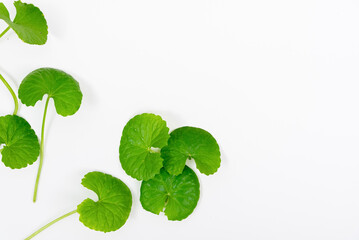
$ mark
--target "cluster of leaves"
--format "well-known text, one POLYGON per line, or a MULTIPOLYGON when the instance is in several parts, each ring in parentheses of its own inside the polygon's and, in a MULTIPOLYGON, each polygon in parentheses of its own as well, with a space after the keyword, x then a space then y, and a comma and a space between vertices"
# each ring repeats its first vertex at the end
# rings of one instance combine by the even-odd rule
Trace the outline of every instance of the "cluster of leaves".
MULTIPOLYGON (((34 201, 36 201, 36 196, 44 155, 44 132, 47 109, 50 98, 54 100, 56 110, 59 115, 66 116, 74 114, 80 107, 82 96, 78 82, 69 75, 63 71, 51 68, 41 68, 32 72, 26 76, 20 85, 18 95, 22 103, 28 106, 34 106, 37 101, 42 99, 45 94, 48 96, 46 102, 42 125, 41 138, 41 146, 34 131, 26 120, 16 115, 17 111, 12 115, 8 115, 0 118, 0 144, 4 145, 1 150, 2 160, 5 166, 15 169, 23 168, 34 163, 40 154, 40 161, 38 173, 36 180, 34 195, 34 201)), ((15 103, 17 106, 17 99, 13 94, 15 103)))
MULTIPOLYGON (((182 220, 186 218, 194 211, 200 196, 200 186, 198 178, 194 171, 185 164, 188 159, 195 160, 198 170, 207 175, 213 174, 218 170, 221 161, 219 147, 216 141, 211 134, 202 129, 191 127, 184 127, 176 129, 170 134, 166 122, 159 116, 152 114, 145 113, 136 116, 129 121, 124 128, 121 139, 120 148, 120 161, 123 168, 128 175, 142 181, 141 188, 140 202, 145 210, 157 214, 163 211, 169 220, 182 220)), ((110 175, 99 172, 90 172, 83 178, 82 185, 96 193, 98 197, 98 201, 87 199, 77 206, 77 209, 58 218, 36 231, 25 240, 31 239, 50 226, 62 219, 76 213, 80 214, 79 220, 87 227, 94 230, 105 232, 116 231, 124 225, 130 214, 132 203, 132 196, 128 187, 120 180, 110 175)), ((28 98, 34 100, 28 105, 35 104, 38 98, 33 96, 28 98)), ((31 73, 28 79, 32 79, 31 73)), ((30 92, 36 92, 35 88, 30 92)), ((29 86, 33 86, 30 81, 29 86)), ((39 77, 35 78, 39 81, 39 77)))
MULTIPOLYGON (((2 75, 0 75, 0 78, 11 94, 14 100, 15 108, 13 114, 0 117, 0 141, 2 160, 5 166, 15 169, 23 168, 34 163, 37 159, 40 153, 40 144, 35 132, 24 118, 17 116, 18 108, 18 100, 14 91, 2 75)), ((3 3, 0 3, 0 19, 4 20, 9 25, 0 35, 1 37, 12 28, 20 39, 29 44, 43 45, 47 42, 48 28, 46 20, 40 9, 31 4, 23 3, 20 1, 15 1, 14 5, 16 9, 16 17, 11 21, 9 12, 3 3)))
MULTIPOLYGON (((51 68, 42 68, 34 71, 27 76, 22 82, 19 89, 19 97, 23 104, 30 106, 34 106, 36 102, 42 99, 46 93, 48 96, 45 107, 41 135, 41 146, 34 131, 25 119, 17 116, 18 106, 18 101, 15 93, 1 74, 0 78, 11 94, 14 100, 15 105, 15 109, 12 115, 8 115, 0 118, 0 146, 5 145, 0 149, 2 156, 2 160, 6 166, 15 169, 23 168, 34 163, 40 154, 40 161, 39 168, 36 180, 33 200, 36 201, 38 185, 43 162, 44 142, 44 132, 47 109, 50 97, 54 100, 57 113, 63 116, 73 115, 79 108, 81 103, 82 97, 78 82, 69 75, 62 71, 51 68)), ((6 22, 8 26, 0 35, 1 38, 8 30, 13 29, 20 39, 29 44, 43 45, 47 42, 48 28, 46 20, 41 10, 32 4, 23 3, 20 1, 15 1, 16 14, 15 19, 11 21, 9 12, 3 3, 0 3, 0 18, 6 22)))
MULTIPOLYGON (((58 115, 66 116, 71 115, 77 112, 81 104, 82 96, 78 82, 69 75, 63 71, 51 68, 42 68, 34 71, 27 75, 19 86, 19 97, 23 104, 29 106, 33 106, 47 94, 42 127, 41 142, 41 148, 36 134, 24 119, 15 115, 10 115, 0 118, 0 143, 6 144, 2 151, 3 159, 2 159, 6 166, 21 168, 33 163, 37 158, 40 151, 40 163, 36 185, 40 175, 43 157, 44 129, 47 109, 49 101, 52 97, 58 115)), ((96 202, 91 199, 87 199, 77 206, 77 209, 59 218, 48 224, 25 239, 31 239, 45 229, 63 218, 76 213, 80 214, 79 220, 87 227, 94 230, 105 232, 115 231, 122 227, 128 219, 131 210, 132 202, 132 196, 128 187, 120 180, 107 174, 99 172, 93 172, 86 174, 82 181, 83 186, 95 192, 98 196, 98 201, 96 202)))
MULTIPOLYGON (((23 168, 34 163, 37 159, 40 153, 40 145, 37 137, 30 125, 24 118, 17 116, 18 108, 18 101, 16 95, 11 87, 2 75, 0 75, 0 79, 8 89, 14 99, 15 107, 13 114, 0 117, 0 141, 2 160, 5 166, 15 169, 23 168)), ((31 4, 23 3, 20 1, 15 1, 14 5, 16 9, 16 14, 15 19, 11 20, 9 12, 3 3, 0 3, 0 19, 7 23, 8 27, 0 34, 0 38, 11 29, 13 29, 20 39, 29 44, 43 45, 47 42, 48 28, 46 20, 40 9, 31 4)))
MULTIPOLYGON (((27 75, 21 83, 18 93, 21 102, 27 106, 33 106, 47 94, 41 132, 41 143, 28 122, 24 118, 17 116, 18 106, 18 100, 15 92, 1 74, 0 79, 8 89, 14 99, 15 107, 13 114, 0 117, 0 146, 1 158, 5 166, 15 169, 23 168, 34 163, 40 155, 40 162, 36 180, 33 200, 36 201, 38 185, 43 163, 44 151, 44 135, 46 115, 50 99, 53 99, 57 113, 62 116, 74 115, 80 107, 82 99, 82 93, 78 82, 70 75, 60 70, 52 68, 40 68, 27 75)), ((130 214, 132 203, 132 196, 128 187, 120 180, 110 175, 99 172, 90 172, 82 179, 82 185, 98 194, 98 201, 87 199, 77 206, 77 209, 58 218, 36 231, 25 239, 31 239, 38 234, 53 224, 66 217, 76 213, 80 214, 79 220, 87 227, 94 230, 105 232, 115 231, 124 225, 130 214)), ((10 15, 4 4, 0 2, 0 18, 9 25, 0 35, 0 39, 12 28, 20 39, 29 44, 42 45, 47 42, 48 28, 46 20, 42 12, 35 5, 15 1, 16 15, 14 20, 10 20, 10 15)))
POLYGON ((220 166, 220 152, 219 147, 214 137, 209 133, 203 129, 192 127, 183 127, 176 129, 169 134, 169 129, 166 123, 160 116, 152 114, 145 113, 134 117, 126 124, 123 131, 119 150, 121 164, 126 173, 137 180, 142 181, 140 201, 144 209, 155 214, 158 214, 163 211, 169 220, 182 220, 188 217, 192 213, 196 206, 199 199, 200 191, 199 181, 194 171, 186 165, 186 161, 193 159, 199 171, 207 175, 214 174, 220 166))
MULTIPOLYGON (((18 95, 22 103, 28 106, 33 106, 47 94, 47 97, 43 119, 41 134, 41 144, 39 144, 38 138, 26 120, 17 116, 18 102, 16 95, 5 79, 0 74, 0 78, 13 97, 15 104, 15 109, 13 115, 8 115, 4 117, 0 117, 0 146, 5 145, 0 149, 2 156, 2 160, 6 166, 15 169, 25 167, 34 163, 40 154, 40 159, 39 168, 36 180, 33 201, 36 202, 39 181, 43 162, 44 152, 44 136, 45 122, 48 104, 51 97, 54 101, 56 110, 59 115, 66 116, 72 115, 77 112, 81 104, 82 94, 78 82, 69 75, 63 71, 51 68, 42 68, 34 71, 25 77, 20 86, 18 95)), ((13 3, 16 9, 16 17, 11 21, 9 12, 3 3, 0 3, 0 18, 6 22, 8 26, 0 35, 1 38, 8 30, 13 29, 20 39, 29 44, 43 45, 47 42, 48 28, 46 19, 40 9, 32 4, 22 3, 20 0, 13 3)))
MULTIPOLYGON (((182 220, 186 218, 194 211, 200 196, 200 186, 198 178, 194 171, 186 165, 187 160, 194 160, 199 171, 204 174, 209 175, 214 174, 220 166, 220 153, 218 144, 211 134, 200 128, 188 127, 181 127, 170 133, 166 123, 160 116, 145 113, 134 117, 126 125, 123 131, 120 147, 120 158, 121 164, 126 173, 137 180, 142 181, 140 201, 145 210, 157 214, 163 211, 169 220, 182 220)), ((9 90, 14 100, 15 108, 13 114, 0 117, 0 151, 3 163, 13 169, 20 169, 32 164, 40 157, 39 167, 36 180, 33 200, 36 201, 38 186, 44 158, 44 136, 46 116, 50 99, 52 99, 57 113, 62 116, 69 116, 74 114, 79 110, 83 96, 78 82, 70 75, 60 70, 52 68, 40 68, 27 75, 20 84, 18 95, 21 102, 27 106, 33 106, 47 95, 43 117, 40 142, 34 131, 25 119, 17 115, 18 107, 18 100, 16 94, 1 74, 0 79, 9 90)), ((80 215, 79 220, 87 227, 97 231, 108 232, 115 231, 122 227, 128 219, 132 205, 132 197, 130 189, 121 180, 110 175, 99 172, 89 172, 82 180, 82 185, 96 193, 99 200, 85 199, 76 209, 56 219, 35 232, 25 239, 31 239, 50 226, 62 219, 76 213, 80 215)), ((0 35, 0 39, 12 28, 20 39, 29 44, 42 45, 47 42, 48 28, 46 20, 40 9, 31 4, 23 3, 19 0, 14 2, 16 10, 16 16, 12 21, 9 12, 3 3, 0 3, 0 18, 9 25, 0 35)))

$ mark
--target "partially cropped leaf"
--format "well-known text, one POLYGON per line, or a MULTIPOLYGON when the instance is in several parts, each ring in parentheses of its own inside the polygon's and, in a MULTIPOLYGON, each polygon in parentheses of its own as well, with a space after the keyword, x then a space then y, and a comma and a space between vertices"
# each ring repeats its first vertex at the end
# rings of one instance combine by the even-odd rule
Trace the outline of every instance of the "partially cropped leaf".
POLYGON ((194 159, 197 167, 201 173, 208 175, 215 173, 220 166, 221 159, 220 158, 220 152, 219 147, 214 137, 209 133, 203 129, 191 127, 182 127, 175 130, 170 134, 170 138, 166 147, 162 148, 161 155, 164 160, 164 168, 170 173, 174 175, 180 174, 185 166, 187 159, 194 159))
POLYGON ((166 125, 166 122, 159 116, 152 114, 145 113, 136 116, 129 121, 124 128, 121 139, 120 148, 120 161, 123 168, 128 175, 139 180, 147 180, 152 178, 161 171, 160 170, 163 166, 163 160, 160 155, 160 148, 166 145, 169 137, 169 130, 166 125))
POLYGON ((140 200, 144 209, 155 214, 158 214, 163 211, 169 220, 182 220, 188 217, 192 213, 196 206, 199 199, 200 193, 199 181, 193 170, 186 166, 181 174, 177 176, 171 175, 164 169, 161 169, 161 172, 152 179, 147 181, 142 181, 140 200))
POLYGON ((99 172, 91 172, 86 174, 82 181, 83 186, 95 192, 98 197, 98 201, 94 201, 91 199, 86 199, 77 207, 77 211, 80 215, 80 221, 87 227, 97 231, 108 232, 117 230, 123 226, 127 220, 131 211, 132 201, 132 196, 129 188, 120 180, 110 175, 99 172))
POLYGON ((11 21, 9 13, 4 4, 0 3, 0 19, 2 19, 14 30, 21 40, 27 43, 31 44, 42 45, 46 43, 47 39, 48 32, 48 28, 46 20, 43 14, 40 9, 36 7, 32 4, 23 3, 20 1, 15 1, 14 3, 16 10, 16 15, 13 21, 11 21))
POLYGON ((9 167, 13 169, 18 169, 23 168, 34 163, 37 159, 39 155, 40 147, 38 139, 34 131, 26 120, 18 116, 14 115, 9 115, 0 117, 0 145, 3 144, 5 145, 1 151, 2 156, 2 160, 5 166, 9 167))
POLYGON ((6 21, 6 22, 9 21, 10 21, 10 17, 9 13, 7 9, 3 3, 0 3, 0 19, 2 19, 6 21))
POLYGON ((63 116, 73 115, 77 112, 80 107, 82 99, 82 94, 80 89, 79 84, 73 77, 63 71, 51 68, 41 68, 32 72, 24 78, 19 88, 19 97, 23 104, 30 106, 34 106, 36 102, 42 99, 45 94, 49 94, 47 95, 54 100, 55 106, 57 113, 63 116))

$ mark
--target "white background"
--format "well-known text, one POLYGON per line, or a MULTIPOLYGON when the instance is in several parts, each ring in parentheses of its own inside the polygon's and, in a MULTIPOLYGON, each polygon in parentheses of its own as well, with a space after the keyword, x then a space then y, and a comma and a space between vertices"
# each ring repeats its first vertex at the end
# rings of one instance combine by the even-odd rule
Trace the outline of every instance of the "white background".
MULTIPOLYGON (((359 239, 359 71, 359 1, 305 0, 300 1, 258 0, 183 0, 179 1, 163 0, 100 0, 36 0, 36 4, 45 14, 49 27, 49 40, 45 46, 33 46, 22 43, 13 31, 9 31, 0 41, 0 71, 15 89, 29 72, 40 67, 55 67, 70 73, 78 80, 84 95, 82 106, 77 114, 66 118, 56 115, 51 101, 46 130, 46 155, 37 203, 33 204, 31 200, 38 163, 21 170, 12 170, 0 165, 0 240, 20 240, 51 220, 74 209, 83 199, 96 196, 81 186, 80 181, 85 173, 96 170, 106 172, 122 179, 131 188, 133 195, 133 209, 125 226, 116 232, 106 234, 90 230, 83 226, 74 215, 53 226, 36 237, 37 240, 170 239, 317 240, 339 240, 359 239), (193 214, 183 222, 170 222, 163 216, 158 216, 143 210, 138 200, 140 183, 126 175, 119 162, 118 149, 122 130, 127 121, 134 115, 145 112, 160 114, 172 129, 187 125, 204 128, 213 134, 220 144, 222 155, 222 166, 214 176, 198 174, 201 184, 201 199, 193 214)), ((34 108, 21 107, 19 114, 28 120, 39 135, 44 102, 40 102, 34 108)), ((0 86, 0 116, 13 112, 12 98, 4 87, 0 86)), ((12 0, 3 1, 14 16, 12 0)), ((0 22, 0 30, 7 26, 0 22)))

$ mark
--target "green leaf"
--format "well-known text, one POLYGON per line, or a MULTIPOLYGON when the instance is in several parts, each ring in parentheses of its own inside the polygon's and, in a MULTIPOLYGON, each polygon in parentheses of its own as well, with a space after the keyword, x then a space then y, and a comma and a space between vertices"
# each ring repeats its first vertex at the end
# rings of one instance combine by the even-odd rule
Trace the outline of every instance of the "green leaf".
POLYGON ((16 15, 13 21, 11 21, 8 11, 2 2, 0 5, 0 19, 3 19, 16 33, 20 39, 27 43, 31 44, 42 45, 46 43, 47 39, 48 32, 48 28, 46 20, 43 14, 40 9, 36 7, 32 4, 23 3, 20 1, 15 1, 14 5, 16 9, 16 15))
POLYGON ((2 19, 6 21, 10 21, 10 17, 9 13, 7 9, 3 3, 0 3, 0 19, 2 19))
POLYGON ((98 197, 98 201, 96 202, 91 199, 84 200, 77 208, 77 210, 80 215, 80 221, 87 227, 94 230, 105 232, 116 231, 124 225, 128 218, 131 210, 132 202, 132 196, 129 188, 120 180, 110 175, 99 172, 89 172, 82 180, 82 185, 96 193, 98 197))
POLYGON ((24 78, 19 88, 19 97, 23 104, 30 106, 34 106, 36 102, 42 99, 45 94, 49 94, 47 95, 54 100, 56 110, 59 115, 65 116, 72 115, 76 113, 80 107, 82 99, 82 94, 80 89, 79 84, 73 77, 63 71, 51 68, 41 68, 32 72, 24 78))
POLYGON ((152 179, 147 181, 142 181, 141 190, 140 201, 144 209, 155 214, 159 214, 163 210, 169 220, 182 220, 188 217, 192 213, 196 206, 200 195, 200 190, 198 178, 193 170, 186 166, 181 174, 177 176, 171 175, 164 169, 161 169, 161 172, 152 179))
POLYGON ((8 115, 6 116, 0 117, 0 145, 5 144, 5 145, 1 151, 2 159, 3 163, 8 167, 14 169, 18 169, 23 168, 34 163, 37 159, 40 151, 40 147, 38 139, 34 131, 26 120, 18 116, 14 115, 8 115))
POLYGON ((124 128, 121 139, 120 148, 120 161, 123 168, 128 175, 139 180, 149 180, 159 173, 161 168, 163 167, 163 160, 160 155, 160 148, 166 145, 169 137, 169 130, 166 125, 166 123, 160 116, 152 114, 145 113, 136 116, 129 121, 124 128))
POLYGON ((209 133, 203 129, 191 127, 182 127, 175 130, 170 134, 170 138, 168 141, 168 146, 162 148, 161 155, 164 160, 164 168, 170 173, 174 175, 180 174, 185 166, 187 159, 194 159, 197 167, 201 173, 208 175, 215 173, 220 166, 221 159, 220 158, 220 152, 219 147, 214 137, 209 133))

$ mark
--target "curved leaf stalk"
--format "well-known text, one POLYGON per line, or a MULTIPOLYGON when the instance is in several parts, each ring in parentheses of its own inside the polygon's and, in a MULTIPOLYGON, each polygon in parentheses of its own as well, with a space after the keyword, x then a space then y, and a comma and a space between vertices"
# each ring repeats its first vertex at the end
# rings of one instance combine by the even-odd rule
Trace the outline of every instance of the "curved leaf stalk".
POLYGON ((10 30, 10 26, 9 26, 0 34, 0 38, 4 35, 10 30))
POLYGON ((30 237, 25 238, 25 240, 27 240, 31 239, 49 227, 61 220, 67 217, 76 213, 77 213, 77 210, 73 210, 75 211, 72 211, 52 221, 39 229, 29 236, 30 237))
POLYGON ((2 75, 0 73, 0 78, 1 80, 10 92, 13 98, 15 106, 14 110, 13 115, 16 115, 18 111, 18 101, 17 97, 15 93, 11 87, 2 75))
POLYGON ((33 202, 35 203, 37 199, 37 195, 39 182, 40 177, 43 163, 44 153, 44 137, 45 123, 47 112, 48 105, 49 103, 50 97, 48 96, 46 101, 43 118, 42 125, 41 135, 40 154, 40 161, 37 175, 35 185, 33 198, 33 202))

